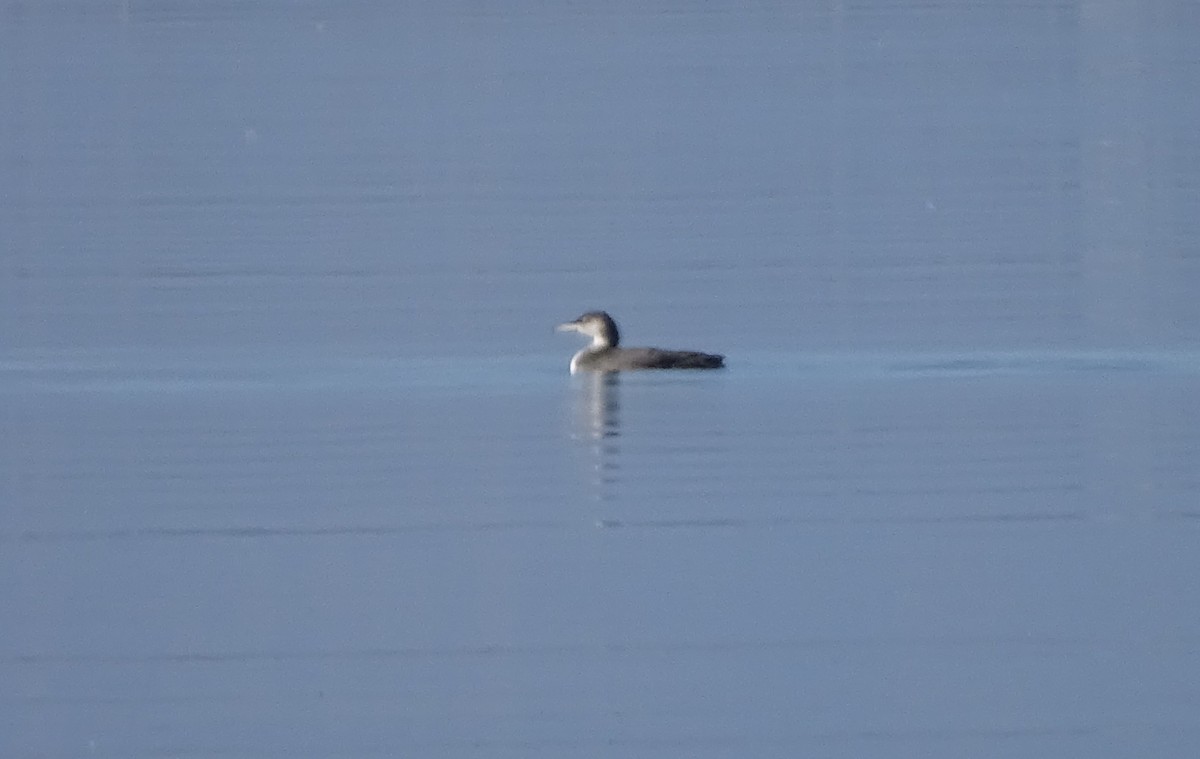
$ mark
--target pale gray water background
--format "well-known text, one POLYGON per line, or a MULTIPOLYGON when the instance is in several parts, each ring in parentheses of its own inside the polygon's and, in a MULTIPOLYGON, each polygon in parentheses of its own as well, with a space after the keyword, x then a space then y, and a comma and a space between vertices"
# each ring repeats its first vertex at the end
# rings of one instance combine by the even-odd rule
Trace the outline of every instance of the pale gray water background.
POLYGON ((0 755, 6 757, 325 756, 522 757, 1196 757, 1200 744, 1200 16, 1195 3, 880 2, 804 4, 682 3, 0 2, 0 755), (631 342, 727 352, 727 372, 572 379, 565 368, 580 341, 551 327, 597 306, 614 312, 631 342))

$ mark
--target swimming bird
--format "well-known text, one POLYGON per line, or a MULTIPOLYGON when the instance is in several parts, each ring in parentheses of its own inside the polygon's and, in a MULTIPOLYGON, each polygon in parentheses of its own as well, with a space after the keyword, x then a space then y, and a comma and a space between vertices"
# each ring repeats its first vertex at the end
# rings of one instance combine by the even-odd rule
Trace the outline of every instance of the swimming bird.
POLYGON ((667 350, 656 348, 619 348, 619 333, 616 323, 608 313, 601 311, 590 311, 569 322, 559 325, 556 331, 575 331, 592 338, 592 343, 574 355, 570 364, 571 374, 583 371, 610 372, 649 369, 715 369, 724 367, 724 356, 692 351, 667 350))

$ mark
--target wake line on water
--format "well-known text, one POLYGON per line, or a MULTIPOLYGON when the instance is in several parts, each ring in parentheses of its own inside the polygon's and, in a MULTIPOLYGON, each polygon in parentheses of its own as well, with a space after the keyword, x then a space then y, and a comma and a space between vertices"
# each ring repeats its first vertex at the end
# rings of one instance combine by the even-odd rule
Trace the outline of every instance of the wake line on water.
MULTIPOLYGON (((500 357, 376 358, 372 357, 220 354, 170 355, 166 357, 156 354, 38 353, 22 356, 0 357, 0 393, 58 393, 91 392, 128 393, 266 392, 284 390, 317 391, 330 389, 503 387, 509 385, 528 386, 531 380, 548 381, 563 374, 561 356, 535 355, 500 357)), ((1200 377, 1200 350, 1164 351, 1060 351, 909 353, 861 353, 759 352, 740 355, 731 350, 723 381, 736 382, 738 377, 779 378, 831 376, 848 379, 863 379, 1046 376, 1178 375, 1200 377)), ((668 382, 670 377, 656 372, 653 382, 668 382)))
MULTIPOLYGON (((299 527, 246 526, 208 527, 155 527, 102 530, 33 530, 0 534, 0 543, 43 543, 199 539, 219 539, 242 540, 329 537, 385 537, 410 534, 433 533, 572 532, 588 529, 613 530, 671 530, 726 529, 765 530, 790 528, 888 525, 895 526, 1018 525, 1081 522, 1091 519, 1090 515, 1077 511, 1057 512, 1011 512, 963 514, 918 514, 872 517, 765 517, 761 518, 715 517, 628 520, 611 518, 597 518, 591 521, 539 521, 437 522, 396 525, 358 525, 299 527)), ((1187 514, 1165 513, 1159 516, 1165 519, 1188 518, 1187 514)))
POLYGON ((187 651, 138 654, 134 653, 62 652, 30 653, 0 656, 0 663, 17 664, 84 663, 101 664, 177 664, 343 660, 435 659, 452 658, 500 658, 597 655, 624 656, 674 654, 711 654, 781 650, 814 650, 941 649, 1012 648, 1044 652, 1048 655, 1087 651, 1095 646, 1095 642, 1084 638, 1047 636, 908 636, 856 637, 729 638, 709 640, 619 641, 604 643, 488 644, 436 647, 379 647, 336 649, 187 651))

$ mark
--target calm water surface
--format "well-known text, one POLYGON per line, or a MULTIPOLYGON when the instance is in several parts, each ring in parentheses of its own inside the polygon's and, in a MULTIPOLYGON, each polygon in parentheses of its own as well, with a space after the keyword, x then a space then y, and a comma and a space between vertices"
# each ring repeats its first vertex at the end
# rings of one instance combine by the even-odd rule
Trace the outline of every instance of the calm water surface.
POLYGON ((585 6, 350 3, 0 2, 0 755, 18 757, 504 756, 1195 757, 1200 744, 1200 230, 1200 15, 1190 3, 828 3, 811 7, 624 3, 585 6), (614 312, 629 342, 727 353, 728 371, 570 377, 566 364, 580 343, 552 326, 598 306, 614 312))

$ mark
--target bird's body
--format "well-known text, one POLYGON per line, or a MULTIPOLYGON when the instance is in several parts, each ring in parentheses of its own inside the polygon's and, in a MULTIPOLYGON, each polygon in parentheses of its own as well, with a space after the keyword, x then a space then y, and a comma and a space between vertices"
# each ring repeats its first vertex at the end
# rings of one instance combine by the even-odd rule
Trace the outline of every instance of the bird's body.
POLYGON ((558 331, 574 331, 592 337, 592 343, 574 355, 570 365, 571 374, 584 371, 609 372, 654 369, 715 369, 724 367, 724 356, 694 351, 667 350, 656 348, 619 348, 619 332, 614 321, 606 312, 594 311, 583 314, 573 321, 558 325, 558 331))

